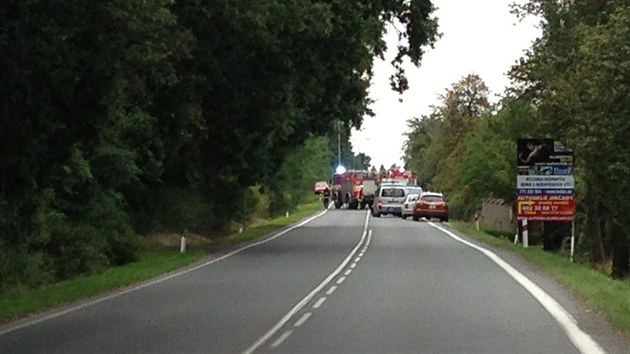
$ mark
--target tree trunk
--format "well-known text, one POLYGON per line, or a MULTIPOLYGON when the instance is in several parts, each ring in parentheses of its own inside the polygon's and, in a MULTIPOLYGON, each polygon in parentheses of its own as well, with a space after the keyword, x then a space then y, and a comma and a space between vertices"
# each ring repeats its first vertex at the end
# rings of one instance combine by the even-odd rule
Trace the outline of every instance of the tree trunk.
POLYGON ((622 225, 615 222, 612 226, 612 234, 613 256, 612 272, 611 276, 615 279, 623 279, 630 271, 630 246, 627 232, 622 225))
POLYGON ((602 236, 600 212, 599 208, 596 201, 592 201, 587 208, 586 223, 587 221, 587 229, 589 232, 589 236, 591 245, 590 260, 593 263, 599 263, 603 262, 605 258, 603 240, 602 236))
POLYGON ((570 224, 565 222, 544 222, 544 228, 542 237, 543 243, 543 250, 552 252, 557 251, 561 249, 563 240, 570 235, 570 224))

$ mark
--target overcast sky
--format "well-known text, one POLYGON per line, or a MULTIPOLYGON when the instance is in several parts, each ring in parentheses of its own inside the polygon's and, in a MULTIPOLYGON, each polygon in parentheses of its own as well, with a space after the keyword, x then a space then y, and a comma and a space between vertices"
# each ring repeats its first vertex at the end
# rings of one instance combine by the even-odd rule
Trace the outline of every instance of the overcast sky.
MULTIPOLYGON (((514 15, 509 12, 509 6, 515 0, 432 0, 437 9, 436 15, 439 19, 439 31, 444 35, 437 42, 434 49, 428 48, 419 69, 409 65, 406 69, 411 88, 402 96, 403 102, 398 101, 401 96, 390 90, 389 77, 393 71, 390 62, 394 53, 390 51, 385 61, 376 60, 374 64, 374 76, 370 90, 370 97, 376 101, 371 107, 375 113, 376 117, 365 117, 361 131, 353 131, 351 138, 355 153, 363 152, 372 158, 372 164, 377 167, 382 164, 388 167, 395 163, 401 166, 402 148, 409 119, 430 113, 430 105, 437 105, 437 96, 468 73, 474 73, 480 75, 490 89, 492 96, 502 94, 509 85, 509 80, 505 74, 516 61, 540 34, 535 19, 519 23, 514 15)), ((389 48, 395 50, 397 40, 394 33, 390 33, 387 38, 389 48)), ((493 102, 497 102, 497 97, 490 97, 493 102)))

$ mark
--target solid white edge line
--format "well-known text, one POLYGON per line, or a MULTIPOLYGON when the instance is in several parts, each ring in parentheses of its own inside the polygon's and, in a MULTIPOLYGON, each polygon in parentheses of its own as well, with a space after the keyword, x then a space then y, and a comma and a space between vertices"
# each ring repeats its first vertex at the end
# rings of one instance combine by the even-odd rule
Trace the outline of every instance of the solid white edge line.
POLYGON ((276 340, 276 341, 272 343, 271 347, 274 348, 278 346, 288 338, 292 333, 292 332, 293 331, 289 330, 285 332, 276 340))
POLYGON ((428 224, 442 231, 455 240, 468 246, 484 254, 500 267, 518 283, 530 293, 557 322, 563 330, 569 339, 580 352, 584 354, 602 354, 607 353, 601 346, 579 327, 574 317, 561 305, 541 288, 523 274, 517 270, 493 252, 465 240, 446 229, 429 221, 428 224))
POLYGON ((306 313, 294 324, 295 327, 299 327, 305 323, 310 317, 313 314, 310 312, 306 313))
POLYGON ((299 302, 286 314, 269 330, 242 353, 244 354, 248 354, 252 353, 266 342, 278 332, 285 324, 291 320, 291 318, 307 304, 342 271, 354 256, 361 246, 366 237, 369 218, 369 213, 367 213, 366 218, 365 226, 360 240, 354 248, 335 270, 315 288, 304 298, 299 302))
POLYGON ((132 292, 169 280, 221 261, 250 248, 269 242, 324 215, 327 210, 324 210, 300 223, 280 232, 269 238, 256 242, 233 251, 217 258, 187 269, 173 273, 172 274, 131 287, 113 294, 98 298, 77 306, 73 306, 67 309, 36 319, 17 325, 9 327, 0 331, 0 336, 23 328, 32 326, 67 314, 132 292))
POLYGON ((312 307, 316 309, 317 309, 328 299, 325 297, 321 297, 312 307))

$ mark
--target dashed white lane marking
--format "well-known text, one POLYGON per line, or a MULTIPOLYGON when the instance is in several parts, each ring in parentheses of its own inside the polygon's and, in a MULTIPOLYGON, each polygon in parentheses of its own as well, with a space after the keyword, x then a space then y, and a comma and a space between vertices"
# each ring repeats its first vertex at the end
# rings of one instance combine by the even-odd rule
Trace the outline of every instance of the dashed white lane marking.
POLYGON ((277 339, 277 340, 272 343, 271 347, 275 347, 274 348, 278 346, 288 338, 292 333, 292 331, 290 330, 285 332, 277 339))
POLYGON ((330 295, 334 293, 334 292, 337 288, 337 286, 331 286, 326 293, 326 295, 330 295))
POLYGON ((327 298, 325 297, 321 297, 313 306, 313 308, 317 309, 317 308, 321 307, 321 305, 325 302, 327 298))
POLYGON ((352 263, 350 266, 350 268, 355 268, 357 264, 358 263, 352 263))
POLYGON ((295 327, 299 327, 303 324, 311 317, 312 313, 308 312, 309 313, 305 313, 294 325, 295 327))
POLYGON ((340 277, 337 281, 336 283, 339 285, 340 284, 344 282, 346 278, 345 275, 344 277, 340 277))
POLYGON ((347 276, 351 274, 352 272, 351 268, 350 270, 349 268, 344 274, 344 276, 347 276))
POLYGON ((355 262, 359 262, 361 259, 361 257, 357 257, 356 259, 355 257, 355 262))
MULTIPOLYGON (((280 330, 285 325, 305 306, 335 278, 349 263, 362 246, 368 232, 367 228, 370 214, 367 212, 366 216, 363 233, 360 240, 348 255, 339 265, 335 270, 304 298, 299 302, 286 314, 270 329, 242 353, 246 354, 250 354, 264 344, 280 330)), ((371 238, 371 232, 369 234, 371 238)), ((369 239, 367 241, 369 244, 369 239)))
POLYGON ((570 340, 579 351, 584 354, 603 354, 607 352, 594 340, 578 326, 577 322, 569 312, 561 306, 558 302, 532 281, 501 258, 493 252, 465 240, 444 228, 429 221, 428 224, 442 231, 455 240, 468 246, 482 253, 493 261, 533 296, 550 314, 558 323, 570 340))

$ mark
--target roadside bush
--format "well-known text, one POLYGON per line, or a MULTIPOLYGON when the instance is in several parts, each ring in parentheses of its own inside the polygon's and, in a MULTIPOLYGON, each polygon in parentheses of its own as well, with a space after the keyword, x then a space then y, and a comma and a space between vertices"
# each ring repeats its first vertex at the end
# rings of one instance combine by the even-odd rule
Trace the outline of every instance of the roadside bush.
MULTIPOLYGON (((186 229, 194 229, 207 227, 213 223, 213 215, 211 205, 203 198, 202 194, 189 188, 171 187, 162 190, 159 195, 159 207, 157 213, 157 217, 159 220, 159 228, 170 231, 180 232, 186 229)), ((218 199, 216 203, 222 203, 218 199)))
POLYGON ((513 240, 516 231, 510 231, 498 230, 486 228, 485 227, 482 231, 495 237, 502 239, 513 240))

